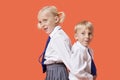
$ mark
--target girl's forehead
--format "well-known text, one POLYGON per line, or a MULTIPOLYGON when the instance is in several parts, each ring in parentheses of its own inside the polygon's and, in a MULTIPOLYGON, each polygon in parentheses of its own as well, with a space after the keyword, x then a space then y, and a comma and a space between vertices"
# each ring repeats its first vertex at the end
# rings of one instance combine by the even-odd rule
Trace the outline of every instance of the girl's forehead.
POLYGON ((44 15, 51 14, 51 12, 47 10, 43 10, 45 11, 42 11, 38 14, 40 15, 44 15))
POLYGON ((48 11, 43 11, 38 14, 38 19, 42 18, 43 17, 48 17, 53 16, 52 12, 48 11))

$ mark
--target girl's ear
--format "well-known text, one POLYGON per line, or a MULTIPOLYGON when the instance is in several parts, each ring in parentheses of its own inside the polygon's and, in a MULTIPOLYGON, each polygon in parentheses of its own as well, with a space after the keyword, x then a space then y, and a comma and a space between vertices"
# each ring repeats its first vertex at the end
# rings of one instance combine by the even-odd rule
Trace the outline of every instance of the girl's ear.
POLYGON ((78 39, 78 35, 79 34, 75 33, 74 37, 77 41, 78 39))
POLYGON ((58 16, 55 16, 55 22, 58 23, 59 23, 59 19, 60 20, 58 16))

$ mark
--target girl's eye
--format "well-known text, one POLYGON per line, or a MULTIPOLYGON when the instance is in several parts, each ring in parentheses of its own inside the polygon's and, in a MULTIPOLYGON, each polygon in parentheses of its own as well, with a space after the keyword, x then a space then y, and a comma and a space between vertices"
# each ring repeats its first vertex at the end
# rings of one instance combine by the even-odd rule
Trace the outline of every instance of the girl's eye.
POLYGON ((48 19, 43 19, 43 22, 46 22, 47 20, 48 19))
POLYGON ((47 19, 42 19, 44 20, 39 21, 40 24, 48 22, 47 21, 47 19))
POLYGON ((40 23, 41 25, 41 21, 37 21, 40 23))

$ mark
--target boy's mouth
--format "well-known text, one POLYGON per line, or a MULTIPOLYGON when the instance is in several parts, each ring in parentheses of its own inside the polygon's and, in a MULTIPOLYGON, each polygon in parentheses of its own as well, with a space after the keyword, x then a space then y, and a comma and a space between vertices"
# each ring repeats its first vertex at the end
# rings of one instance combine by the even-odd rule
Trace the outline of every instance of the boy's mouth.
POLYGON ((89 43, 91 41, 89 40, 85 40, 86 43, 89 43))

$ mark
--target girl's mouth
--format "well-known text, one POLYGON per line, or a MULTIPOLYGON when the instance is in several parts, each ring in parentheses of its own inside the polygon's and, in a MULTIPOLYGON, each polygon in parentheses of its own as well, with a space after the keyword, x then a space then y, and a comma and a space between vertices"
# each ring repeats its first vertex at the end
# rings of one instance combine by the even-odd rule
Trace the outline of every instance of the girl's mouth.
POLYGON ((48 28, 44 28, 45 32, 48 28))

